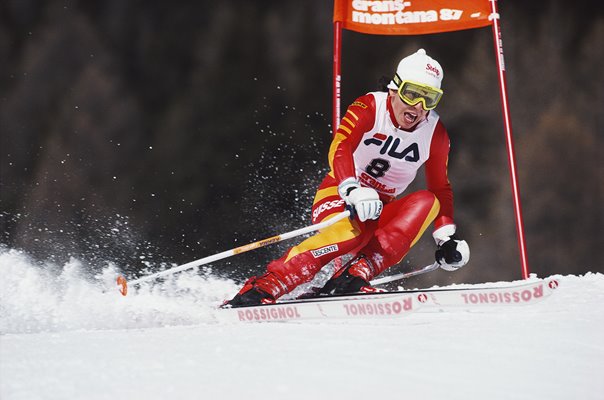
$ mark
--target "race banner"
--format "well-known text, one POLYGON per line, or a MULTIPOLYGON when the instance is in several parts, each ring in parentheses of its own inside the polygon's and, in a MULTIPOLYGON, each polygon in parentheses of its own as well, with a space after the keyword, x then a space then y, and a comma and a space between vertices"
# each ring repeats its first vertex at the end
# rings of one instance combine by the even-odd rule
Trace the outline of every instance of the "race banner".
POLYGON ((342 22, 342 28, 368 34, 387 35, 417 35, 452 31, 484 27, 492 24, 489 18, 492 10, 488 0, 334 0, 334 22, 342 22))
POLYGON ((512 186, 512 190, 523 279, 529 278, 529 270, 519 189, 508 100, 503 47, 497 0, 334 0, 333 34, 334 38, 333 79, 333 108, 332 135, 336 132, 341 116, 340 110, 342 81, 341 68, 342 30, 350 30, 365 34, 384 35, 417 35, 432 34, 492 26, 493 42, 497 63, 501 102, 512 186))

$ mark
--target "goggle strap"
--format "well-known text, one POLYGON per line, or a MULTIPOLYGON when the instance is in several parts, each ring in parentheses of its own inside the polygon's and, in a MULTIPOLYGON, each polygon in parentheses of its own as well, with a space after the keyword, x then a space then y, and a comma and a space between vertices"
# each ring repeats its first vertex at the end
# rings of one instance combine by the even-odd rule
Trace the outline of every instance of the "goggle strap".
POLYGON ((393 81, 397 86, 400 90, 400 88, 403 82, 402 80, 396 72, 395 75, 393 79, 393 81))

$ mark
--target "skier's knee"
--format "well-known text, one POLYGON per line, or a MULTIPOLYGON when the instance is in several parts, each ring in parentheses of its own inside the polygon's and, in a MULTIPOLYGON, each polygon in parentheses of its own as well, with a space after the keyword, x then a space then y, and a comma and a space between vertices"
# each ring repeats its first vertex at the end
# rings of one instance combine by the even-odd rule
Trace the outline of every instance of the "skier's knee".
POLYGON ((426 190, 421 190, 414 193, 409 196, 409 202, 413 203, 417 208, 424 209, 428 211, 432 209, 433 207, 437 207, 437 213, 440 208, 440 203, 438 199, 433 192, 426 190))
POLYGON ((400 259, 408 252, 411 242, 410 238, 403 232, 399 230, 392 230, 378 229, 375 234, 375 236, 379 244, 379 253, 384 257, 390 259, 400 259))

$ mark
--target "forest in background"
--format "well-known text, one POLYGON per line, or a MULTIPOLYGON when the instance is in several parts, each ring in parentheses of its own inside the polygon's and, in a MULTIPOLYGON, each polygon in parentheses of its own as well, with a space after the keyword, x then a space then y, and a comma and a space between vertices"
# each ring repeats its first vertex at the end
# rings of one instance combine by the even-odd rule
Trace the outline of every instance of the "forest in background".
MULTIPOLYGON (((308 224, 313 192, 324 174, 331 133, 332 65, 332 2, 323 0, 239 1, 60 1, 8 0, 0 4, 0 244, 25 250, 35 258, 61 263, 73 256, 88 262, 93 273, 109 261, 134 274, 163 262, 182 263, 308 224)), ((600 153, 604 143, 604 11, 600 1, 563 1, 531 2, 499 1, 514 138, 531 272, 542 276, 604 270, 596 250, 604 245, 604 162, 600 153)), ((444 67, 444 97, 438 109, 452 140, 449 175, 455 192, 455 217, 461 236, 469 241, 472 252, 470 265, 457 273, 434 275, 432 283, 520 279, 520 266, 491 29, 484 28, 436 35, 387 37, 344 32, 342 96, 343 108, 365 92, 376 90, 379 77, 392 75, 399 60, 423 46, 444 67)), ((240 279, 263 271, 264 264, 292 242, 229 259, 213 267, 216 272, 240 279)), ((422 265, 432 260, 434 246, 428 233, 405 259, 405 264, 422 265)), ((412 188, 422 188, 421 178, 412 188)))

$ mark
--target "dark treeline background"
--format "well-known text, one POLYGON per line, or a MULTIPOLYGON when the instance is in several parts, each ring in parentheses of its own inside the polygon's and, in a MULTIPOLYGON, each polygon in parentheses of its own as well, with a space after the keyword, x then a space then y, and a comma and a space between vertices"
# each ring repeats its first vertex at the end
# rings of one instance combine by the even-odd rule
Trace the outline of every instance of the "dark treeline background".
MULTIPOLYGON (((326 156, 331 136, 332 4, 326 0, 302 1, 57 1, 7 0, 0 3, 0 63, 1 195, 0 200, 2 244, 25 250, 37 259, 62 262, 73 255, 89 263, 93 271, 111 261, 133 274, 163 262, 181 263, 308 224, 313 191, 326 171, 326 156)), ((604 143, 604 12, 600 1, 500 1, 509 93, 531 271, 543 276, 604 270, 599 250, 603 247, 604 164, 601 153, 604 143)), ((440 114, 451 135, 450 177, 455 190, 456 218, 461 236, 467 239, 473 252, 470 266, 455 274, 434 273, 426 283, 472 282, 520 279, 520 266, 491 30, 485 28, 437 35, 387 37, 344 32, 343 69, 343 108, 361 94, 377 89, 378 78, 392 75, 399 59, 422 46, 443 65, 445 74, 440 114)), ((282 244, 217 263, 213 270, 237 279, 262 271, 266 262, 286 248, 282 244)), ((403 263, 418 265, 431 262, 435 245, 427 233, 403 263)), ((413 188, 423 187, 422 177, 413 188)))

